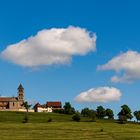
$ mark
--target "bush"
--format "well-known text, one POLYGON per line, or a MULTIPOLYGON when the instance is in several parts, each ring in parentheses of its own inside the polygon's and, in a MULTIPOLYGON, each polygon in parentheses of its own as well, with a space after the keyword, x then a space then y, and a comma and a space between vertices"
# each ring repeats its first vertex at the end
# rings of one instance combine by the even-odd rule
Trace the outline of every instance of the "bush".
POLYGON ((79 122, 80 120, 81 119, 79 114, 77 113, 73 115, 72 119, 75 121, 79 122))
POLYGON ((105 130, 101 129, 100 128, 100 132, 103 132, 105 130))

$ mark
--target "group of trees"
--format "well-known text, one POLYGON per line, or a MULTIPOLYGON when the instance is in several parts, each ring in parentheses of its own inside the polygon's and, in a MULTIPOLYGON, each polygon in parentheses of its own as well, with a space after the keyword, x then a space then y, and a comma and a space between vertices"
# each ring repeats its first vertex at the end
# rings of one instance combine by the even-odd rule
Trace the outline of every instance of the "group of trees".
POLYGON ((80 113, 74 109, 69 102, 66 102, 63 108, 65 109, 63 110, 56 110, 56 112, 65 114, 69 114, 71 115, 76 114, 76 116, 81 115, 79 116, 87 117, 91 118, 92 121, 95 121, 96 118, 102 119, 106 117, 109 119, 113 119, 114 118, 114 114, 112 110, 108 108, 106 109, 105 110, 102 106, 98 106, 96 110, 91 109, 87 108, 82 109, 82 111, 80 113))
POLYGON ((83 110, 82 108, 81 115, 81 116, 86 117, 92 118, 90 119, 93 121, 95 121, 96 117, 96 111, 88 108, 84 108, 83 110))
POLYGON ((88 117, 92 119, 93 120, 97 119, 95 118, 102 119, 106 117, 109 119, 113 119, 114 118, 114 114, 112 110, 108 108, 106 109, 102 106, 98 106, 96 110, 94 110, 87 108, 82 109, 81 114, 83 117, 88 117))
MULTIPOLYGON (((96 121, 96 117, 98 119, 102 119, 106 118, 110 119, 114 119, 114 115, 113 110, 112 110, 108 108, 106 109, 102 106, 98 106, 96 110, 91 109, 87 108, 82 109, 81 112, 82 113, 76 113, 76 115, 74 115, 73 121, 76 117, 76 121, 79 120, 77 121, 81 120, 77 118, 79 117, 80 119, 80 116, 87 117, 88 117, 92 120, 90 121, 96 121)), ((129 106, 125 104, 121 106, 121 110, 120 111, 117 115, 118 115, 118 119, 119 123, 126 123, 127 121, 132 119, 133 118, 133 114, 138 122, 139 120, 140 122, 140 110, 136 111, 132 114, 132 112, 130 108, 128 107, 129 106)))
POLYGON ((106 117, 109 119, 114 119, 114 114, 112 110, 108 108, 106 109, 101 106, 98 106, 96 110, 91 109, 87 108, 82 109, 80 113, 79 112, 75 112, 77 113, 71 118, 76 121, 80 121, 80 117, 82 116, 83 117, 87 117, 92 121, 96 121, 96 118, 100 119, 104 119, 106 117))
POLYGON ((137 121, 139 121, 140 119, 140 110, 134 112, 133 114, 132 116, 132 112, 130 108, 126 105, 122 105, 121 108, 121 110, 118 114, 118 116, 120 123, 126 123, 127 120, 131 120, 133 117, 133 115, 134 115, 137 121))

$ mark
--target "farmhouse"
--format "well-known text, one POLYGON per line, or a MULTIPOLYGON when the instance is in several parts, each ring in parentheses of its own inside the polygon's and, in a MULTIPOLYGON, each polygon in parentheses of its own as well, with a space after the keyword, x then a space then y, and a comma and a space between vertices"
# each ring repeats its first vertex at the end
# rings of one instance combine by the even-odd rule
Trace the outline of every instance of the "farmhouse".
POLYGON ((50 102, 45 103, 47 104, 41 105, 38 103, 34 106, 35 112, 53 112, 55 110, 62 110, 63 109, 60 101, 53 101, 55 102, 52 101, 50 102))
POLYGON ((20 109, 24 109, 23 102, 24 104, 24 89, 22 85, 20 84, 18 88, 18 92, 17 97, 0 97, 0 110, 14 111, 14 110, 18 111, 20 109))

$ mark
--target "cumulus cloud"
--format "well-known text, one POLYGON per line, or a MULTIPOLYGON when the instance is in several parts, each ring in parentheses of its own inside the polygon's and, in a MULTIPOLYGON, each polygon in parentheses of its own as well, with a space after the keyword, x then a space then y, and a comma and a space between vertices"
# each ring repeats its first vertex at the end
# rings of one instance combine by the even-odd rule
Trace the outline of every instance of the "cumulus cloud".
POLYGON ((102 102, 104 103, 112 101, 118 101, 120 99, 121 95, 121 91, 119 89, 112 87, 97 87, 99 88, 94 88, 90 89, 87 91, 85 91, 81 93, 76 97, 75 98, 74 100, 77 102, 93 103, 96 102, 102 102))
POLYGON ((119 55, 113 58, 107 63, 103 65, 98 66, 97 70, 114 70, 116 73, 116 75, 111 78, 111 81, 114 82, 131 82, 135 80, 140 79, 140 53, 139 53, 135 51, 127 51, 127 52, 119 54, 119 55))
POLYGON ((96 50, 96 34, 90 32, 83 28, 70 26, 67 28, 57 28, 45 29, 40 31, 34 36, 32 36, 19 42, 15 44, 10 45, 1 53, 1 57, 11 62, 22 66, 29 67, 35 67, 43 65, 64 64, 65 64, 69 63, 74 55, 85 55, 90 52, 96 50))

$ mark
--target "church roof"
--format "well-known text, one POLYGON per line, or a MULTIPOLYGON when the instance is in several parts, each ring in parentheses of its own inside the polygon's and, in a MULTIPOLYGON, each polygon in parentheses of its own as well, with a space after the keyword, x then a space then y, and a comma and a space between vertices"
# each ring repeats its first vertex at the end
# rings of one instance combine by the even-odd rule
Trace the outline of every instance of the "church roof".
POLYGON ((17 98, 15 97, 0 97, 0 102, 6 102, 13 101, 17 101, 17 98))
POLYGON ((21 83, 18 88, 18 89, 22 89, 23 90, 24 89, 21 83))

